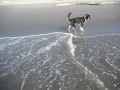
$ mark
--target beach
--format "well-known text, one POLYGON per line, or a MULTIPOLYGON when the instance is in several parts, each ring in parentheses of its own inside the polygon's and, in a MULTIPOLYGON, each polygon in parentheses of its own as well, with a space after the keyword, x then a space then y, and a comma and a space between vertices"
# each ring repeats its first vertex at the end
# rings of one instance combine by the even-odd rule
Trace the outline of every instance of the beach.
MULTIPOLYGON (((85 32, 84 33, 85 36, 101 35, 110 34, 119 34, 120 32, 120 13, 119 7, 120 9, 120 3, 114 3, 116 4, 112 4, 94 5, 76 5, 68 6, 58 7, 54 4, 32 4, 8 5, 1 5, 0 8, 0 37, 8 37, 33 35, 50 33, 57 32, 63 32, 67 33, 68 25, 67 14, 70 12, 72 12, 71 18, 73 17, 77 17, 82 16, 85 14, 90 14, 92 17, 92 19, 87 21, 84 27, 85 32)), ((79 36, 79 28, 76 24, 76 31, 79 36)))
POLYGON ((0 90, 120 90, 120 13, 119 6, 120 8, 120 3, 107 4, 97 5, 89 4, 91 5, 83 4, 85 5, 76 4, 72 5, 63 3, 65 4, 24 4, 1 5, 0 8, 0 90), (68 25, 67 14, 72 11, 71 19, 73 17, 82 16, 87 13, 91 15, 93 18, 87 21, 84 26, 84 35, 80 36, 79 26, 76 25, 76 31, 77 35, 73 35, 72 32, 68 34, 68 25))

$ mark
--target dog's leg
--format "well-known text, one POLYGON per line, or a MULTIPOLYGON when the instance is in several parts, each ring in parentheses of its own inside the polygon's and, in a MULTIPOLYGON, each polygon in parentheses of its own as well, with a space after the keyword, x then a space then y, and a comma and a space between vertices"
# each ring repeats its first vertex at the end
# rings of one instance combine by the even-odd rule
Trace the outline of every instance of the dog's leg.
POLYGON ((82 31, 84 31, 83 26, 83 24, 79 24, 81 32, 82 31))
POLYGON ((84 29, 83 28, 83 24, 79 24, 80 30, 80 35, 83 35, 84 29))
POLYGON ((68 27, 68 31, 70 34, 71 25, 69 25, 68 27))
POLYGON ((75 33, 75 27, 72 27, 74 35, 78 35, 75 33))

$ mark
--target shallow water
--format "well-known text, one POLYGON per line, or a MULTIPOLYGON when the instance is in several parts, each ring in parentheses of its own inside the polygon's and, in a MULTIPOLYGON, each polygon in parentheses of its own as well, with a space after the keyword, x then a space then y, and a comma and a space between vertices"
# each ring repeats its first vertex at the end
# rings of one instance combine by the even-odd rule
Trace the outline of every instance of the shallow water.
POLYGON ((11 37, 1 38, 0 41, 0 90, 119 90, 120 88, 120 35, 109 35, 101 36, 85 37, 81 37, 73 36, 72 34, 62 33, 50 33, 52 34, 37 35, 22 37, 11 37))

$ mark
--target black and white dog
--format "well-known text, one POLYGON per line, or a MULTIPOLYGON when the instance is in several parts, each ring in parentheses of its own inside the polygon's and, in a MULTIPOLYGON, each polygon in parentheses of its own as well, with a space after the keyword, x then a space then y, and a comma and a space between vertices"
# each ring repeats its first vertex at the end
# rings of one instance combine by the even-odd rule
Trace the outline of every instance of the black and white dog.
POLYGON ((79 24, 80 28, 80 30, 81 34, 79 35, 83 35, 84 30, 83 27, 84 23, 89 19, 91 19, 91 16, 89 14, 85 14, 85 15, 81 17, 77 17, 73 18, 70 19, 70 15, 73 14, 71 12, 67 14, 69 15, 67 17, 69 21, 68 31, 70 32, 71 28, 73 29, 73 32, 76 36, 75 29, 75 24, 79 24))

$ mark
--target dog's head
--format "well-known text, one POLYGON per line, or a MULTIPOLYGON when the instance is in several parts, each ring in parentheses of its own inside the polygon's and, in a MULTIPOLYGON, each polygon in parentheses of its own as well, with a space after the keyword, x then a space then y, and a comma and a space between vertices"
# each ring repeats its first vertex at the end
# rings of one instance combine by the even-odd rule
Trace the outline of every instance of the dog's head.
POLYGON ((89 19, 91 19, 91 15, 87 14, 86 15, 85 13, 84 18, 88 20, 89 19))

